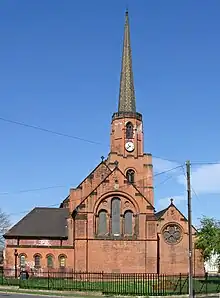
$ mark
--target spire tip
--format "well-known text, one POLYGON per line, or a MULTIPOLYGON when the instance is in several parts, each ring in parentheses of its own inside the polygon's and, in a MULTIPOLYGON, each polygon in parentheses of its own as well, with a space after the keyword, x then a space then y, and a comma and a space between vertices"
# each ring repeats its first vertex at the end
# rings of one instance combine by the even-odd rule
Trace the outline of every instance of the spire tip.
POLYGON ((132 65, 131 45, 130 42, 130 32, 128 14, 128 9, 127 7, 125 17, 124 38, 123 46, 122 63, 121 73, 120 84, 119 99, 118 112, 121 113, 129 112, 136 113, 136 103, 135 98, 134 83, 132 65))

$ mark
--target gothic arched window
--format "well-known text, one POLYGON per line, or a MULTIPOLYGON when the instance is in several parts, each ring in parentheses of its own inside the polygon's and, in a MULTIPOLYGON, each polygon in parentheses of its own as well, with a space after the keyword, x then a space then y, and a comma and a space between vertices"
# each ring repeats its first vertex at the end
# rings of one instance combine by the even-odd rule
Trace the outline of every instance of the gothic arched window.
POLYGON ((66 267, 66 261, 67 257, 64 255, 60 255, 59 258, 59 265, 61 269, 62 267, 62 269, 66 267))
POLYGON ((47 257, 47 268, 53 268, 53 259, 54 259, 52 255, 47 255, 46 259, 47 257))
POLYGON ((107 212, 105 210, 101 210, 99 213, 98 218, 98 227, 97 229, 98 235, 103 235, 107 234, 108 230, 107 225, 107 212))
POLYGON ((132 139, 133 137, 133 126, 131 122, 128 122, 126 125, 126 139, 132 139))
POLYGON ((119 236, 121 232, 120 225, 120 199, 118 198, 114 198, 112 199, 111 210, 111 221, 112 219, 111 227, 112 225, 111 230, 112 234, 116 236, 119 236))
POLYGON ((41 266, 41 256, 39 254, 35 254, 37 255, 34 255, 34 267, 36 268, 40 268, 41 266))
POLYGON ((132 235, 133 233, 133 226, 132 222, 133 212, 129 210, 125 212, 124 217, 124 234, 127 235, 132 235))
POLYGON ((26 255, 25 254, 21 254, 19 257, 20 268, 24 268, 26 265, 26 255))
POLYGON ((134 170, 130 169, 128 171, 127 169, 126 176, 126 177, 129 183, 134 183, 135 174, 134 170))

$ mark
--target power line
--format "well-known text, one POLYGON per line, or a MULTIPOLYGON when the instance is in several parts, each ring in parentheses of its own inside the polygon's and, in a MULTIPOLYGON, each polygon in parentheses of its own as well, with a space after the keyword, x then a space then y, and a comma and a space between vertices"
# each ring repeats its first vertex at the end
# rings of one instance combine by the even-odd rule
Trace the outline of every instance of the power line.
MULTIPOLYGON (((195 190, 192 185, 192 182, 190 182, 191 189, 198 201, 199 202, 200 202, 199 198, 195 190)), ((187 180, 187 177, 184 167, 183 166, 181 167, 184 175, 187 180)))
POLYGON ((167 181, 173 178, 173 176, 171 175, 169 176, 165 179, 159 183, 154 186, 154 190, 155 189, 159 186, 166 183, 167 181))
POLYGON ((45 132, 61 136, 78 140, 94 144, 98 144, 100 145, 101 143, 91 140, 90 140, 76 136, 71 135, 55 131, 40 127, 41 126, 36 126, 24 123, 25 122, 20 122, 12 120, 7 119, 2 117, 0 117, 0 120, 6 122, 22 126, 45 132))
MULTIPOLYGON (((56 186, 51 186, 38 188, 28 189, 20 190, 13 192, 4 192, 0 193, 0 196, 12 195, 21 193, 36 192, 46 190, 52 189, 61 188, 69 187, 69 185, 54 185, 56 186)), ((181 167, 182 166, 179 166, 172 168, 162 172, 154 174, 153 177, 157 177, 158 176, 169 172, 181 167)), ((145 181, 144 180, 148 178, 149 177, 143 177, 143 178, 135 182, 145 181)))
POLYGON ((178 165, 178 166, 172 168, 161 172, 154 175, 155 176, 153 177, 158 176, 162 174, 169 173, 167 172, 173 171, 181 167, 182 167, 182 165, 178 165))
MULTIPOLYGON (((77 140, 87 142, 93 144, 99 145, 103 144, 102 142, 98 142, 93 140, 91 140, 68 134, 59 132, 45 128, 35 125, 30 124, 23 122, 13 120, 2 117, 0 117, 0 121, 2 121, 13 124, 25 127, 30 128, 48 133, 49 133, 60 136, 77 140)), ((180 164, 184 163, 174 160, 156 156, 152 156, 155 158, 158 158, 164 160, 180 164)))
MULTIPOLYGON (((4 118, 5 117, 0 117, 0 121, 2 121, 13 124, 33 129, 38 130, 56 135, 73 139, 89 143, 99 145, 103 144, 104 143, 92 140, 91 140, 68 134, 59 132, 45 128, 38 126, 37 126, 23 122, 13 120, 4 118)), ((191 165, 211 165, 220 164, 220 162, 191 162, 191 165)), ((180 164, 184 163, 176 160, 164 158, 163 157, 153 156, 155 158, 159 158, 163 160, 165 160, 176 163, 180 164)))
POLYGON ((191 165, 200 165, 198 166, 207 165, 220 165, 220 162, 192 162, 191 165))
POLYGON ((41 191, 46 190, 60 188, 68 187, 66 186, 59 185, 57 186, 51 186, 39 188, 29 189, 24 190, 20 190, 13 192, 4 192, 0 193, 0 196, 10 195, 22 193, 33 192, 41 191))
MULTIPOLYGON (((182 166, 175 167, 159 173, 155 174, 154 177, 160 175, 170 172, 178 168, 180 168, 183 166, 181 165, 182 166)), ((27 213, 31 211, 29 210, 23 210, 25 211, 21 211, 16 213, 9 213, 8 216, 17 215, 27 213)), ((163 181, 157 185, 156 184, 155 188, 162 184, 163 184, 168 180, 172 178, 172 176, 167 177, 164 181, 163 181)), ((46 206, 47 208, 59 206, 62 203, 57 203, 59 204, 54 204, 46 206)), ((124 184, 126 185, 122 185, 117 189, 121 189, 125 187, 129 187, 130 184, 124 184)), ((148 179, 148 177, 144 177, 144 180, 143 178, 139 180, 136 181, 136 183, 148 179)), ((82 201, 88 197, 88 195, 85 195, 87 196, 81 198, 81 202, 82 201)), ((137 189, 140 188, 142 187, 137 187, 137 189)), ((30 191, 34 191, 32 190, 27 190, 30 191)), ((42 188, 41 189, 42 191, 42 188)))
POLYGON ((151 156, 154 158, 156 158, 160 159, 174 163, 178 164, 181 165, 179 164, 184 164, 183 160, 182 162, 176 160, 170 159, 165 158, 153 155, 151 156))

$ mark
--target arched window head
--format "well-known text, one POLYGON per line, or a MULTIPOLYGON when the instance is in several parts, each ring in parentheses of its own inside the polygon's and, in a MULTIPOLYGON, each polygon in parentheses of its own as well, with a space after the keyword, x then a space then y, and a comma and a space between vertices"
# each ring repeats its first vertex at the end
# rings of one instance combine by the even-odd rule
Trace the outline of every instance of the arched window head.
POLYGON ((106 235, 108 231, 107 226, 107 212, 106 210, 102 210, 99 212, 98 219, 98 226, 97 231, 98 235, 102 235, 102 236, 106 235))
POLYGON ((60 268, 65 268, 66 266, 66 256, 64 255, 60 255, 59 258, 59 264, 60 268))
POLYGON ((21 254, 19 257, 20 268, 24 268, 26 265, 26 255, 25 254, 21 254))
POLYGON ((120 214, 121 202, 119 198, 114 198, 112 199, 111 210, 111 231, 114 236, 120 236, 121 232, 120 221, 120 214))
POLYGON ((134 183, 135 181, 135 174, 134 170, 130 169, 128 171, 127 169, 126 176, 126 177, 129 183, 134 183))
POLYGON ((130 122, 129 121, 126 125, 126 139, 132 139, 133 137, 133 124, 130 122))
POLYGON ((38 254, 37 253, 34 257, 34 267, 36 268, 40 268, 41 266, 41 256, 38 254))
POLYGON ((133 212, 129 210, 125 212, 124 217, 124 233, 125 235, 129 235, 129 236, 133 234, 133 224, 132 222, 133 212))
POLYGON ((53 268, 54 267, 53 264, 54 266, 53 261, 53 256, 51 255, 47 255, 47 268, 53 268))

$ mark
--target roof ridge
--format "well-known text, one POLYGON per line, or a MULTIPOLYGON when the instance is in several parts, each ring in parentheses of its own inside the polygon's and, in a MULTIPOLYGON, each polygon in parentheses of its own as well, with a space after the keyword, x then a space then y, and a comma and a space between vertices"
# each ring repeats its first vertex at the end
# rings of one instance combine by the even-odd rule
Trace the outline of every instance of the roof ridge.
POLYGON ((77 186, 75 189, 78 189, 76 188, 80 187, 81 184, 92 174, 93 174, 100 165, 103 164, 107 167, 108 170, 109 168, 106 164, 104 160, 103 160, 90 172, 89 173, 77 186))
MULTIPOLYGON (((116 167, 112 170, 110 170, 110 172, 97 186, 93 189, 92 190, 82 201, 78 204, 72 212, 73 213, 74 211, 78 211, 77 210, 81 204, 85 202, 90 195, 106 180, 115 170, 117 167, 116 167)), ((104 163, 109 170, 110 168, 104 163)))
MULTIPOLYGON (((144 197, 142 198, 146 198, 144 199, 149 203, 152 208, 153 206, 153 209, 155 209, 153 205, 151 203, 142 193, 133 183, 129 183, 129 185, 132 185, 138 192, 140 194, 144 197)), ((128 180, 125 174, 121 171, 119 167, 118 168, 118 169, 121 173, 126 179, 128 182, 128 180)))

